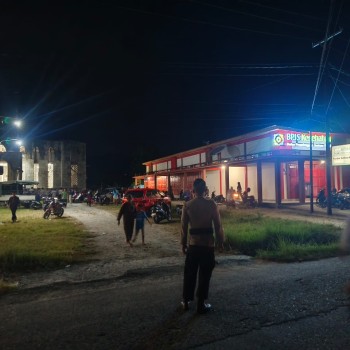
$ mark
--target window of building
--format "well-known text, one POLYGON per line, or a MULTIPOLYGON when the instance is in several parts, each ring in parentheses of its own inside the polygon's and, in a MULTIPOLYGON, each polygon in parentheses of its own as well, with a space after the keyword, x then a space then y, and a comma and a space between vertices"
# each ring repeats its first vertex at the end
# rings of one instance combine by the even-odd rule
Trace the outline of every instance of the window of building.
POLYGON ((78 185, 78 165, 76 164, 72 165, 71 166, 71 187, 77 187, 78 185))
POLYGON ((0 182, 8 181, 8 166, 7 162, 1 161, 0 162, 0 182))
POLYGON ((53 163, 48 163, 48 188, 53 188, 54 180, 54 167, 53 163))

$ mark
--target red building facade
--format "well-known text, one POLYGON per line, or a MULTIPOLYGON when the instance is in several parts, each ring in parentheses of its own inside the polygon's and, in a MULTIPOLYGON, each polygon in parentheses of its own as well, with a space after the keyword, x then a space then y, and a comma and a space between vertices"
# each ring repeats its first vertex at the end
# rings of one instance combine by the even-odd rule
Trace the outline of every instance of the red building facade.
MULTIPOLYGON (((210 193, 221 194, 225 196, 229 188, 235 189, 240 181, 243 190, 250 186, 251 192, 257 199, 259 204, 266 202, 281 203, 285 201, 298 201, 304 204, 305 198, 310 197, 312 183, 313 196, 316 196, 319 190, 326 186, 326 133, 312 131, 310 143, 310 131, 296 130, 276 126, 272 126, 255 132, 217 142, 176 154, 143 163, 146 167, 145 175, 135 177, 135 184, 151 188, 157 188, 164 191, 172 191, 175 197, 179 196, 181 190, 192 190, 193 181, 199 177, 205 179, 210 193), (310 169, 310 162, 312 166, 312 173, 310 169)), ((331 166, 331 178, 332 188, 350 187, 350 165, 343 165, 339 166, 331 166)), ((344 134, 330 134, 330 146, 350 143, 350 135, 344 134)))

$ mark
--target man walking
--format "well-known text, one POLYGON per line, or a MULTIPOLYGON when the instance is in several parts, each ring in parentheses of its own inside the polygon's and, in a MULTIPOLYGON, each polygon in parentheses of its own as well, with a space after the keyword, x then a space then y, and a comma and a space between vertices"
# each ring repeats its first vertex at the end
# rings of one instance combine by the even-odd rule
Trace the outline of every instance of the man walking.
POLYGON ((186 256, 184 272, 183 289, 183 297, 182 306, 184 310, 189 310, 189 302, 193 300, 197 279, 198 272, 197 303, 197 312, 201 314, 205 313, 211 309, 211 305, 204 302, 208 297, 209 285, 213 269, 215 265, 214 246, 215 248, 214 229, 216 240, 220 247, 223 245, 224 237, 219 210, 215 202, 211 199, 205 198, 206 184, 204 180, 199 178, 194 181, 193 188, 195 198, 185 203, 182 211, 181 226, 181 237, 182 251, 186 256), (190 224, 189 237, 189 245, 188 242, 188 228, 190 224))
POLYGON ((123 216, 123 221, 124 231, 126 239, 126 243, 131 247, 132 247, 132 243, 131 241, 134 227, 135 215, 135 207, 132 201, 132 197, 129 193, 129 195, 127 195, 127 201, 123 203, 117 216, 117 220, 118 226, 120 225, 120 221, 123 216))
POLYGON ((16 222, 17 220, 16 212, 18 207, 20 203, 19 197, 17 195, 16 197, 16 192, 13 192, 11 197, 10 197, 8 201, 8 205, 12 213, 12 223, 16 222))

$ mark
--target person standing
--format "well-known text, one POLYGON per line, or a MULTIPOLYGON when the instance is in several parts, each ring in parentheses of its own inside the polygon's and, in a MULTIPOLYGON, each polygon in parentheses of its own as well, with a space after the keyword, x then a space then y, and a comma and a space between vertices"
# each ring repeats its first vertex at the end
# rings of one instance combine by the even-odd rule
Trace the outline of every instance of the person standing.
POLYGON ((144 209, 144 205, 141 203, 139 203, 136 210, 136 214, 135 216, 136 220, 135 234, 133 240, 132 238, 132 242, 135 242, 137 238, 139 231, 141 231, 142 237, 142 245, 145 245, 145 236, 144 223, 146 219, 151 226, 152 224, 147 215, 144 209))
POLYGON ((61 199, 64 204, 65 202, 65 205, 67 205, 68 193, 66 189, 64 188, 62 191, 61 195, 61 199))
POLYGON ((240 182, 238 182, 237 185, 237 191, 240 197, 242 196, 242 187, 240 182))
POLYGON ((115 187, 113 190, 113 203, 116 205, 118 205, 119 197, 120 196, 119 192, 115 187))
POLYGON ((120 225, 120 221, 123 216, 123 224, 126 240, 126 242, 131 248, 132 244, 131 240, 132 236, 134 227, 135 211, 135 207, 133 202, 132 201, 132 197, 131 195, 127 195, 127 201, 123 203, 121 207, 117 216, 118 227, 120 225))
POLYGON ((10 197, 8 201, 8 205, 12 213, 12 223, 16 222, 17 220, 16 212, 18 207, 20 204, 20 200, 18 196, 17 197, 16 192, 13 192, 11 197, 10 197))
POLYGON ((183 286, 183 295, 182 306, 184 310, 188 310, 190 301, 194 300, 194 294, 197 281, 197 272, 198 274, 198 285, 196 294, 197 298, 197 313, 203 314, 211 309, 211 305, 204 302, 208 297, 210 280, 215 264, 215 257, 214 253, 215 243, 215 238, 218 245, 222 247, 224 240, 224 235, 219 211, 215 202, 211 199, 205 198, 206 184, 203 179, 199 178, 194 181, 193 188, 195 198, 185 203, 182 211, 181 224, 181 241, 183 254, 186 255, 184 271, 183 286), (189 234, 188 240, 188 229, 190 225, 189 234))

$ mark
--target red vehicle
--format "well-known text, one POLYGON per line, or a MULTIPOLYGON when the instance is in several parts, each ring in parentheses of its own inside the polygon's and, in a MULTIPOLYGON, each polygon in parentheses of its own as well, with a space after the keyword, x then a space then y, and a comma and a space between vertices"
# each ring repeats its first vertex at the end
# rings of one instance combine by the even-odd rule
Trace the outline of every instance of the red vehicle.
POLYGON ((169 207, 171 206, 171 199, 168 197, 162 192, 156 189, 144 188, 136 188, 132 189, 128 189, 124 194, 123 201, 123 204, 126 200, 126 196, 130 194, 132 196, 132 200, 136 205, 139 203, 143 203, 144 205, 145 210, 148 215, 150 215, 151 209, 157 202, 162 201, 163 201, 170 206, 169 207))

